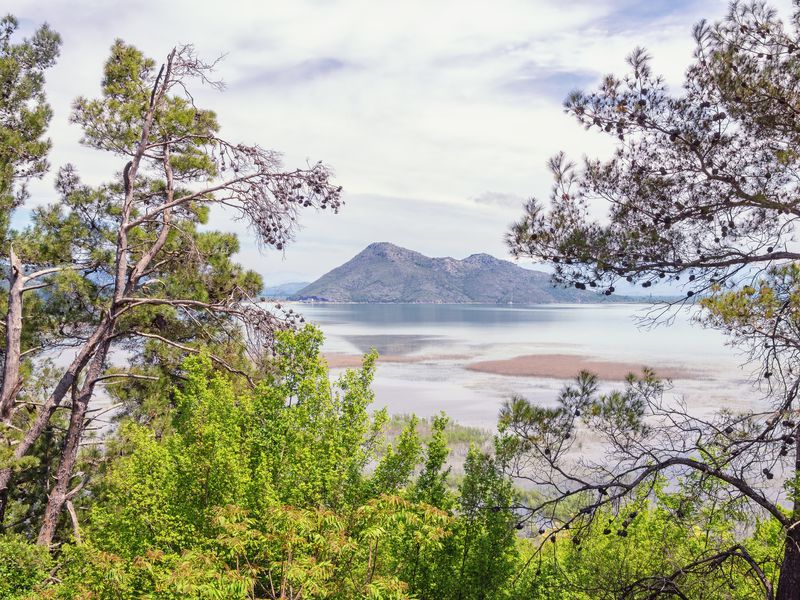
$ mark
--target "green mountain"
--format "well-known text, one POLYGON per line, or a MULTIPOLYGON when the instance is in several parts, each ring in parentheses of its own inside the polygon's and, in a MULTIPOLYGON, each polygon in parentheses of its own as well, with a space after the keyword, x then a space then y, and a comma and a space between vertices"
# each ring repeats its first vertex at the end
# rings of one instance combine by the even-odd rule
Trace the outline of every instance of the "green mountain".
POLYGON ((356 256, 295 293, 290 299, 341 302, 390 303, 506 303, 528 304, 551 303, 593 303, 612 300, 631 300, 613 296, 609 298, 591 292, 553 287, 549 274, 520 267, 511 262, 495 258, 487 254, 474 254, 462 260, 450 258, 432 258, 390 243, 372 243, 356 256))

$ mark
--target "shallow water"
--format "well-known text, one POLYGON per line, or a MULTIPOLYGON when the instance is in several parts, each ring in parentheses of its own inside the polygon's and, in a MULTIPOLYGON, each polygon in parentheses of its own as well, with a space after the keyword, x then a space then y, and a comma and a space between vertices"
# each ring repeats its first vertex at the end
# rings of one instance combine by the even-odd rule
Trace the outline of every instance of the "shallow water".
POLYGON ((385 406, 393 413, 414 413, 425 417, 444 411, 463 424, 493 428, 502 403, 516 393, 542 404, 552 403, 564 382, 556 379, 497 375, 466 370, 466 365, 483 360, 505 359, 528 354, 573 354, 606 360, 632 362, 655 367, 680 367, 702 371, 702 378, 675 381, 671 395, 686 402, 697 414, 708 414, 723 406, 740 411, 757 406, 762 394, 748 382, 753 370, 725 344, 726 338, 718 332, 705 329, 692 322, 687 311, 676 314, 670 325, 643 328, 641 321, 649 307, 631 304, 506 306, 478 305, 360 304, 303 304, 296 307, 306 319, 319 325, 326 336, 325 352, 361 354, 374 347, 382 354, 414 358, 420 362, 379 363, 374 386, 377 407, 385 406))

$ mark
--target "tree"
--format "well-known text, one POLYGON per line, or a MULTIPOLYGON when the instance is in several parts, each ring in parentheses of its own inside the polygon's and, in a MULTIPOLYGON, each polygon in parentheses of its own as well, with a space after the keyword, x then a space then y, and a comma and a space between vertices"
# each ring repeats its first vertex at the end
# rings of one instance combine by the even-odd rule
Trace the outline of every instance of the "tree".
POLYGON ((33 36, 18 43, 13 43, 12 39, 19 23, 11 14, 0 19, 0 89, 4 90, 0 98, 0 241, 3 252, 7 252, 6 244, 11 211, 23 202, 27 194, 25 182, 31 178, 41 176, 47 169, 46 155, 51 143, 43 137, 53 113, 44 99, 44 72, 54 64, 58 55, 61 41, 59 36, 45 24, 37 29, 33 36))
POLYGON ((212 207, 226 207, 248 222, 260 244, 282 249, 292 237, 299 210, 305 207, 339 209, 341 188, 330 183, 330 170, 320 162, 303 169, 283 170, 278 153, 253 145, 235 144, 219 136, 216 114, 196 106, 190 91, 194 81, 220 88, 210 77, 215 64, 201 61, 190 46, 175 47, 160 68, 136 49, 117 40, 105 67, 101 99, 77 98, 71 120, 84 130, 83 144, 126 160, 116 182, 93 188, 82 183, 72 165, 61 168, 57 180, 60 203, 35 210, 29 226, 11 235, 6 331, 16 333, 7 339, 0 408, 8 451, 0 469, 3 514, 14 470, 25 469, 28 456, 59 411, 67 408, 69 416, 53 482, 41 519, 39 543, 51 544, 63 507, 86 485, 83 479, 73 482, 78 451, 90 416, 89 404, 99 384, 130 380, 164 387, 164 379, 180 375, 181 356, 205 350, 218 367, 239 375, 244 385, 253 387, 270 360, 274 333, 299 321, 291 309, 271 310, 255 302, 262 287, 261 277, 232 262, 239 245, 233 235, 201 230, 212 207), (70 364, 59 372, 45 399, 32 405, 26 397, 25 364, 41 359, 49 351, 67 346, 75 350, 70 364), (135 368, 123 370, 108 367, 109 357, 117 347, 133 353, 135 368))
MULTIPOLYGON (((28 334, 22 331, 21 321, 33 312, 13 303, 9 306, 9 296, 13 297, 20 293, 22 282, 20 261, 8 243, 10 218, 13 210, 22 204, 28 195, 26 185, 29 180, 43 175, 48 167, 46 156, 51 143, 44 135, 52 115, 43 92, 45 71, 53 65, 59 53, 61 41, 59 36, 46 25, 39 27, 31 38, 14 43, 14 35, 19 22, 11 15, 0 18, 0 81, 3 92, 0 96, 0 254, 9 257, 10 287, 0 286, 0 313, 9 316, 2 322, 3 338, 0 342, 0 357, 4 363, 0 396, 0 416, 5 417, 5 408, 10 405, 10 397, 20 391, 19 368, 21 357, 20 338, 28 334)), ((0 506, 5 503, 5 493, 0 492, 0 506)))
POLYGON ((517 523, 512 509, 515 495, 511 482, 498 468, 493 457, 471 446, 465 462, 465 476, 459 488, 459 512, 461 516, 457 537, 460 550, 456 566, 453 597, 478 600, 507 597, 507 584, 514 570, 516 554, 515 540, 517 523))
MULTIPOLYGON (((796 13, 787 28, 766 5, 735 3, 720 24, 699 23, 694 30, 697 48, 681 94, 672 94, 650 68, 647 52, 638 48, 628 59, 633 72, 622 78, 607 76, 596 93, 572 93, 565 107, 583 125, 615 136, 619 142, 611 160, 586 160, 580 168, 560 154, 549 163, 556 178, 549 208, 532 199, 507 237, 513 253, 554 263, 556 281, 611 294, 621 277, 648 288, 663 280, 685 286, 686 298, 704 294, 705 322, 731 332, 762 365, 760 372, 773 403, 762 413, 720 414, 712 420, 696 419, 686 408, 663 399, 664 387, 651 372, 628 380, 624 391, 598 395, 594 380, 586 374, 563 392, 558 409, 539 409, 520 399, 506 406, 502 419, 508 433, 509 465, 553 485, 554 497, 536 509, 551 509, 562 500, 578 497, 586 499, 578 516, 562 521, 560 527, 587 522, 597 508, 619 502, 662 475, 683 482, 713 505, 739 509, 743 505, 774 521, 783 533, 784 551, 776 590, 757 560, 734 545, 695 559, 693 568, 722 567, 732 561, 744 561, 761 582, 766 598, 800 599, 800 462, 797 412, 798 300, 794 263, 800 256, 792 241, 800 209, 797 186, 798 86, 800 59, 800 13, 796 13), (584 426, 602 435, 614 451, 606 463, 572 460, 569 450, 584 426), (783 499, 772 493, 779 478, 785 486, 783 499), (598 202, 609 209, 604 220, 596 220, 598 202)), ((662 577, 663 593, 679 594, 679 581, 662 577)))
POLYGON ((541 536, 538 553, 567 535, 577 545, 599 535, 626 538, 647 507, 667 514, 671 523, 682 530, 682 536, 699 540, 646 569, 640 567, 625 575, 618 570, 614 581, 607 581, 604 588, 620 597, 649 598, 658 596, 697 597, 695 590, 704 578, 760 590, 764 597, 772 598, 781 552, 753 555, 740 538, 761 520, 779 529, 784 537, 794 520, 774 498, 778 494, 768 483, 789 463, 782 458, 788 453, 785 437, 761 436, 764 414, 718 415, 714 420, 702 420, 664 397, 665 387, 650 371, 640 378, 630 376, 624 389, 604 394, 598 393, 596 377, 583 372, 574 385, 565 387, 555 408, 541 408, 520 397, 507 404, 501 412, 499 456, 509 474, 543 491, 541 499, 527 507, 527 517, 541 536), (602 451, 585 455, 580 449, 587 438, 602 451), (672 496, 664 500, 665 481, 674 489, 672 496))
POLYGON ((396 570, 415 598, 457 600, 513 597, 511 588, 512 576, 518 565, 515 506, 516 495, 511 482, 500 470, 491 455, 471 445, 465 460, 463 477, 457 486, 445 486, 445 480, 451 471, 445 464, 449 452, 443 434, 447 420, 441 415, 433 421, 433 436, 428 445, 424 467, 410 490, 410 498, 422 501, 448 513, 451 517, 446 534, 438 545, 430 545, 415 534, 402 539, 394 551, 396 570))
POLYGON ((689 296, 723 283, 753 276, 753 270, 783 260, 798 260, 800 254, 791 248, 792 228, 799 214, 795 176, 799 158, 794 149, 799 128, 794 107, 797 101, 798 29, 786 30, 773 11, 756 2, 750 5, 736 2, 725 20, 713 26, 701 21, 694 30, 697 47, 681 95, 671 95, 662 78, 652 73, 647 52, 639 47, 627 59, 634 71, 621 79, 609 74, 596 93, 573 92, 566 102, 566 110, 588 129, 595 128, 619 139, 613 158, 607 161, 586 159, 581 169, 560 153, 549 162, 555 178, 549 210, 535 199, 529 201, 523 217, 507 236, 512 252, 554 263, 556 280, 609 293, 621 277, 649 288, 661 280, 684 281, 689 296), (608 206, 607 220, 596 221, 597 202, 608 206))
MULTIPOLYGON (((772 534, 777 529, 760 522, 744 536, 739 528, 742 522, 699 502, 689 504, 681 490, 667 491, 667 485, 658 485, 651 499, 644 495, 623 506, 598 511, 588 529, 561 531, 555 538, 548 529, 523 541, 521 552, 527 562, 516 574, 514 586, 516 596, 540 600, 609 600, 628 597, 651 597, 667 578, 680 579, 680 593, 694 600, 714 599, 745 600, 763 596, 761 585, 748 569, 747 562, 727 563, 723 569, 711 562, 680 573, 680 568, 690 563, 693 557, 713 549, 723 540, 733 543, 735 539, 752 556, 777 558, 781 550, 772 534), (681 520, 675 519, 674 506, 681 503, 688 516, 681 520)), ((778 565, 773 561, 769 577, 773 576, 778 565)))

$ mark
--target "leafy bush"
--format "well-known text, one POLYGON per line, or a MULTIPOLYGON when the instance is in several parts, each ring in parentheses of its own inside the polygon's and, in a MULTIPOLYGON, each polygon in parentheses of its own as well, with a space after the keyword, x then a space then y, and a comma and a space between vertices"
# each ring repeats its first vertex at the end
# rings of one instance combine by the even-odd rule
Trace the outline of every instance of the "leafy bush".
POLYGON ((11 600, 23 598, 48 578, 53 562, 47 549, 41 546, 31 544, 21 536, 8 534, 0 536, 0 598, 11 600))

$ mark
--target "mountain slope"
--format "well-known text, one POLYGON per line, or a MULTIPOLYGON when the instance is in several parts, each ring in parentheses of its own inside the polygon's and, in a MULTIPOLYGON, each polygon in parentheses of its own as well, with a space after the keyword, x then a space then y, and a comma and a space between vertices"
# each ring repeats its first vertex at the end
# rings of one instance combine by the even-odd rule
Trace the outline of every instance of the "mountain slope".
POLYGON ((548 274, 519 267, 511 262, 498 259, 486 254, 475 254, 463 260, 448 258, 430 258, 419 253, 385 242, 371 244, 352 259, 297 292, 290 298, 296 300, 319 300, 339 302, 452 303, 505 303, 512 302, 522 304, 551 303, 589 303, 606 299, 590 292, 553 287, 548 274))

